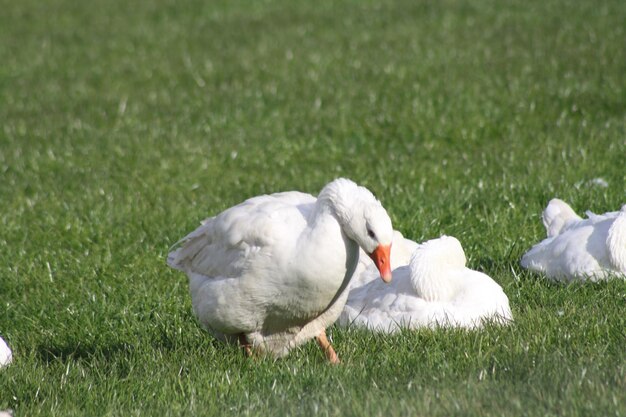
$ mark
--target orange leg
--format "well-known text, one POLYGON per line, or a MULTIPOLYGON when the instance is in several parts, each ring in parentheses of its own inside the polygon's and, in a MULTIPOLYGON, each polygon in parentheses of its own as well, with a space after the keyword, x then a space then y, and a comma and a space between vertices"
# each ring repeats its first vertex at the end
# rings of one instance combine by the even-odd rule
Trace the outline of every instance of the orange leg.
POLYGON ((334 349, 328 340, 324 329, 322 331, 316 338, 317 343, 323 351, 328 361, 332 364, 339 364, 340 362, 339 358, 334 349))
POLYGON ((245 354, 247 357, 251 357, 252 353, 251 346, 246 337, 245 334, 241 333, 240 335, 239 333, 238 340, 240 345, 243 349, 245 354))

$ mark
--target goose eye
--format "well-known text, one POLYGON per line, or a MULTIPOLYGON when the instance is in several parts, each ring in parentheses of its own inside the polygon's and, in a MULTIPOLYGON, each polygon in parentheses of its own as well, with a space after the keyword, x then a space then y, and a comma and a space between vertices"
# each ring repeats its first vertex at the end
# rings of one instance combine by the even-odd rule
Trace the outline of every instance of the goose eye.
POLYGON ((376 238, 376 236, 374 232, 370 229, 367 229, 367 232, 368 236, 374 239, 376 238))

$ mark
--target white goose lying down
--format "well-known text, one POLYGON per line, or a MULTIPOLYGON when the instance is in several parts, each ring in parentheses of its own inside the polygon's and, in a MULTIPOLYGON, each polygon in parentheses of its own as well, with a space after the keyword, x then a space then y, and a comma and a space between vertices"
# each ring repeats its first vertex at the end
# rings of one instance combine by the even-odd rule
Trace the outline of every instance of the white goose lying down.
POLYGON ((551 279, 561 281, 586 280, 597 281, 606 279, 612 275, 621 275, 626 278, 626 204, 617 212, 610 212, 600 215, 587 212, 588 219, 582 219, 566 203, 559 199, 551 199, 542 216, 548 237, 531 248, 521 259, 521 265, 525 268, 546 274, 551 279))
POLYGON ((336 322, 347 297, 347 287, 358 262, 360 246, 373 259, 383 281, 392 279, 389 259, 393 231, 388 214, 371 192, 347 179, 337 179, 325 186, 317 198, 300 192, 288 192, 255 197, 204 221, 203 225, 183 239, 181 247, 169 254, 167 264, 189 275, 193 309, 201 324, 218 339, 231 342, 239 341, 249 355, 252 349, 273 354, 278 357, 287 354, 290 349, 315 337, 331 363, 339 361, 325 334, 325 328, 336 322))
MULTIPOLYGON (((408 266, 401 266, 393 271, 393 281, 385 286, 374 280, 366 279, 364 285, 352 286, 347 302, 339 319, 339 324, 345 326, 356 326, 383 332, 393 332, 403 328, 411 328, 444 326, 470 328, 480 327, 484 319, 505 324, 512 319, 508 298, 497 283, 483 273, 466 268, 466 259, 462 246, 456 238, 447 235, 440 238, 431 240, 417 246, 408 266)), ((369 269, 363 273, 370 275, 374 272, 369 269)))
POLYGON ((12 361, 12 352, 11 350, 2 337, 0 337, 0 368, 9 365, 12 361))

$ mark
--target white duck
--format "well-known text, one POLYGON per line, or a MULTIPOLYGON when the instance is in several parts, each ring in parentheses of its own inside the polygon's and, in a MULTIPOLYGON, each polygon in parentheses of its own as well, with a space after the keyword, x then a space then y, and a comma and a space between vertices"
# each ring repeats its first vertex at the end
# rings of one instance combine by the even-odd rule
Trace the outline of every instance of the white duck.
POLYGON ((12 361, 12 351, 2 337, 0 337, 0 368, 9 365, 12 361))
POLYGON ((626 204, 617 212, 610 212, 600 215, 587 212, 588 219, 583 219, 574 212, 569 205, 559 199, 552 199, 542 214, 543 222, 547 232, 547 238, 530 249, 521 259, 521 265, 525 268, 546 274, 549 278, 559 281, 589 280, 594 282, 616 276, 626 277, 626 204))
MULTIPOLYGON (((418 245, 408 266, 399 267, 393 271, 393 280, 387 287, 371 280, 365 284, 351 289, 347 302, 339 319, 339 325, 363 327, 371 330, 385 332, 394 332, 402 328, 410 328, 446 326, 468 328, 480 327, 485 319, 503 324, 513 319, 507 297, 500 286, 488 276, 482 273, 465 267, 466 259, 462 246, 456 238, 449 236, 443 236, 418 245)), ((371 274, 371 268, 364 273, 371 274)))
POLYGON ((167 264, 189 275, 193 309, 201 324, 218 339, 233 342, 238 340, 249 355, 252 349, 270 353, 277 357, 285 355, 290 349, 315 337, 330 362, 338 362, 337 355, 326 337, 325 329, 338 318, 347 297, 347 287, 358 262, 360 246, 373 259, 383 280, 391 281, 390 256, 393 229, 388 214, 371 192, 347 179, 336 179, 324 187, 317 198, 300 192, 287 192, 255 197, 204 221, 202 226, 181 240, 182 246, 169 254, 167 264))

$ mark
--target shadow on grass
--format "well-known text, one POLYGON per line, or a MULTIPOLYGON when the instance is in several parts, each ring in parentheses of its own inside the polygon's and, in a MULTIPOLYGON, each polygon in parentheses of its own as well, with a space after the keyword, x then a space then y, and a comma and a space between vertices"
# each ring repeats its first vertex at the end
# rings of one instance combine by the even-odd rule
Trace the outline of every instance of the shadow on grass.
POLYGON ((47 363, 59 361, 63 362, 81 360, 91 361, 95 358, 102 358, 108 360, 121 356, 129 356, 135 351, 135 347, 128 343, 115 343, 110 345, 104 346, 96 344, 91 344, 80 341, 74 344, 70 343, 66 344, 46 344, 38 346, 37 353, 41 360, 47 363))
POLYGON ((38 345, 35 350, 37 356, 43 362, 48 363, 77 361, 90 362, 104 361, 109 362, 127 359, 134 357, 158 355, 162 356, 175 355, 182 350, 190 354, 201 355, 206 352, 211 351, 228 350, 228 346, 220 342, 201 329, 192 326, 186 331, 178 333, 175 329, 164 326, 158 326, 150 330, 150 334, 146 335, 139 340, 135 337, 107 339, 107 335, 102 335, 95 339, 82 339, 72 338, 65 341, 49 340, 38 345))

